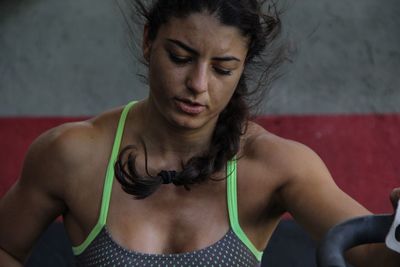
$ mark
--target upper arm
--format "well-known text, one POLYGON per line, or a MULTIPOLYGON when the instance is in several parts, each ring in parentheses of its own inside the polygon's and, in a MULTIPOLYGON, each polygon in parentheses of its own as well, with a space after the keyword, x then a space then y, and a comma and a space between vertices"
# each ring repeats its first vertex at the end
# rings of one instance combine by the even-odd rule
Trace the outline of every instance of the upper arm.
POLYGON ((19 179, 0 201, 0 247, 14 257, 22 261, 26 258, 29 253, 32 246, 37 238, 56 217, 66 212, 68 208, 65 201, 65 195, 69 187, 69 182, 67 175, 71 166, 75 160, 72 152, 73 148, 71 132, 75 131, 73 126, 62 126, 49 131, 38 138, 31 146, 25 158, 23 167, 20 179, 19 179))
MULTIPOLYGON (((275 193, 277 205, 284 211, 288 211, 298 223, 304 227, 315 239, 321 238, 326 232, 330 228, 336 224, 352 217, 369 214, 370 212, 354 200, 344 192, 336 185, 327 168, 319 156, 312 150, 306 146, 297 142, 285 139, 269 133, 264 130, 256 128, 255 134, 250 145, 254 157, 258 159, 262 165, 264 169, 261 173, 269 173, 270 179, 275 179, 275 193)), ((268 188, 264 188, 263 191, 268 191, 268 188)), ((269 182, 265 186, 271 186, 269 182)))
MULTIPOLYGON (((324 163, 316 153, 306 146, 296 142, 284 139, 269 133, 259 127, 248 143, 247 155, 257 160, 257 165, 262 167, 257 168, 257 177, 264 176, 265 178, 258 180, 256 189, 261 195, 266 194, 267 198, 263 205, 270 205, 271 198, 266 192, 273 192, 274 203, 281 212, 288 211, 299 224, 316 239, 320 239, 331 227, 345 220, 358 216, 370 214, 370 212, 340 189, 335 183, 324 163)), ((395 258, 382 244, 359 246, 348 251, 346 255, 353 266, 382 266, 383 261, 385 266, 398 266, 399 258, 395 258)))
POLYGON ((310 233, 317 239, 321 238, 326 232, 330 228, 336 224, 352 217, 365 215, 370 213, 369 211, 345 193, 336 185, 327 168, 323 162, 317 154, 309 148, 301 144, 289 141, 286 148, 288 149, 287 158, 288 167, 287 172, 288 179, 280 191, 280 195, 286 209, 291 213, 295 220, 301 224, 310 233))
MULTIPOLYGON (((325 165, 315 152, 303 145, 295 143, 289 150, 292 158, 289 157, 289 166, 290 177, 282 188, 281 193, 282 201, 289 212, 293 215, 294 219, 298 222, 316 238, 319 239, 333 226, 345 220, 358 216, 363 216, 371 213, 365 208, 340 189, 334 182, 330 174, 325 165)), ((356 266, 398 266, 399 258, 395 253, 391 252, 382 244, 371 244, 356 247, 347 251, 346 256, 350 263, 356 266)))

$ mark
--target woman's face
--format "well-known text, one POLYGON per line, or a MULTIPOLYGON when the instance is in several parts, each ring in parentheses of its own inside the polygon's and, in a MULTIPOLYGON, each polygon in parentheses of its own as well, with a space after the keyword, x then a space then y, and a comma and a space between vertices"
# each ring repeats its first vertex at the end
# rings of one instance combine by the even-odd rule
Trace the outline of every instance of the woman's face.
POLYGON ((160 27, 155 40, 151 41, 147 39, 147 30, 145 30, 143 51, 145 59, 149 62, 149 82, 150 88, 149 103, 170 123, 176 126, 191 129, 197 129, 203 127, 214 127, 219 114, 226 106, 234 92, 243 71, 247 50, 247 39, 243 37, 237 28, 221 24, 218 19, 211 15, 204 13, 195 13, 185 18, 172 18, 160 27))

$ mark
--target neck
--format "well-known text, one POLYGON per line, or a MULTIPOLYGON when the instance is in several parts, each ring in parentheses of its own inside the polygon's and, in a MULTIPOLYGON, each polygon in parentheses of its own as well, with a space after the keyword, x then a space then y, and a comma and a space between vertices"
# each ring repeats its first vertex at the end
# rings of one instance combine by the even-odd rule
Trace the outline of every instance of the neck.
POLYGON ((141 125, 140 137, 144 142, 149 156, 155 157, 159 160, 168 162, 167 165, 174 165, 186 161, 196 155, 206 152, 211 144, 211 140, 217 119, 209 122, 201 128, 191 129, 174 125, 165 119, 158 111, 150 100, 147 99, 141 103, 139 110, 141 125))

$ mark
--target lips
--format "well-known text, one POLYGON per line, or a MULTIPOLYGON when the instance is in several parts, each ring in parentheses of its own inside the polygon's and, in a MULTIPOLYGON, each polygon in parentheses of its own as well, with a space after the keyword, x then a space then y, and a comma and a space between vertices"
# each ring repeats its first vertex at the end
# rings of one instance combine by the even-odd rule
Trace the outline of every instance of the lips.
POLYGON ((206 107, 206 106, 201 104, 197 102, 194 102, 190 100, 186 99, 175 99, 176 106, 177 106, 179 110, 187 114, 192 115, 197 115, 204 111, 206 107))

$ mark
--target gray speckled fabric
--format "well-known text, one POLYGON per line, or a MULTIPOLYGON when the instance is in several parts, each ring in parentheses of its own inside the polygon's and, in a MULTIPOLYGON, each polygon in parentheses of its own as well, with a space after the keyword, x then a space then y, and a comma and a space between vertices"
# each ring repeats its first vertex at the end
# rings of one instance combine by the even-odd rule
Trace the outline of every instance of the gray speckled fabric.
POLYGON ((189 266, 205 266, 226 267, 230 266, 251 267, 260 266, 260 263, 248 248, 241 241, 231 229, 226 233, 222 239, 207 247, 193 252, 174 254, 153 254, 141 253, 129 250, 122 247, 113 240, 110 234, 105 226, 89 246, 85 250, 82 254, 75 256, 77 267, 97 266, 101 267, 106 266, 139 266, 143 267, 150 266, 174 267, 189 266))

